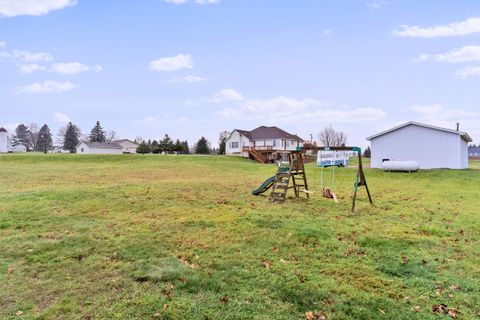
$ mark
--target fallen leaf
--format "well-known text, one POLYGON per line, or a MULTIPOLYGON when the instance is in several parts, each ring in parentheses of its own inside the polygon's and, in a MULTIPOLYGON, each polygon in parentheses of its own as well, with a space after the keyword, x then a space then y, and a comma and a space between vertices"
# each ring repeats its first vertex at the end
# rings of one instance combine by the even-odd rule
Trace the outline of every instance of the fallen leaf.
POLYGON ((272 252, 277 253, 279 252, 279 248, 275 246, 275 247, 272 248, 272 252))
POLYGON ((461 288, 457 285, 452 285, 448 288, 450 288, 450 290, 455 291, 461 291, 461 288))
POLYGON ((401 259, 402 259, 402 263, 405 264, 409 261, 408 255, 407 257, 405 254, 402 254, 401 259))
POLYGON ((220 303, 221 301, 224 305, 225 304, 229 302, 229 299, 227 295, 222 296, 220 299, 220 303))
POLYGON ((163 306, 163 310, 164 308, 165 310, 169 308, 169 305, 168 304, 164 304, 163 306))
POLYGON ((444 304, 436 304, 438 305, 433 305, 431 311, 432 309, 432 312, 436 313, 440 313, 444 314, 447 313, 447 306, 444 304))
POLYGON ((270 260, 264 260, 263 259, 262 264, 266 269, 268 269, 272 266, 273 262, 270 260))
POLYGON ((155 313, 153 316, 156 318, 157 318, 161 317, 161 313, 159 312, 155 313))
POLYGON ((10 274, 14 272, 14 268, 11 268, 11 267, 7 269, 7 272, 10 274))
POLYGON ((414 307, 411 309, 418 312, 421 311, 421 306, 418 306, 418 305, 414 307))
POLYGON ((19 310, 16 312, 16 316, 22 316, 23 315, 23 311, 19 310))
POLYGON ((321 311, 317 313, 313 313, 312 311, 309 311, 305 313, 306 320, 326 320, 327 318, 327 317, 326 313, 322 312, 321 311))
POLYGON ((452 307, 453 308, 449 308, 448 311, 448 316, 449 314, 452 318, 456 318, 459 313, 460 313, 458 309, 457 311, 457 309, 452 307))

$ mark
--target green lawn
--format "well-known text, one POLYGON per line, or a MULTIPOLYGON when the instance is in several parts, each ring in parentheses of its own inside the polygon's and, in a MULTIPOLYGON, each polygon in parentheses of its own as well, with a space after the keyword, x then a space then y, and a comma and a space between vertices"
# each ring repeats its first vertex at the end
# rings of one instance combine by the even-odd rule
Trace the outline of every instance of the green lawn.
MULTIPOLYGON (((375 205, 369 206, 364 190, 360 189, 356 214, 349 213, 355 169, 345 168, 336 170, 338 205, 324 198, 317 192, 309 199, 289 199, 282 205, 269 203, 267 196, 252 197, 249 192, 274 173, 275 167, 237 158, 181 156, 152 156, 1 155, 0 163, 0 319, 305 319, 306 312, 312 311, 315 319, 324 313, 328 319, 437 319, 451 316, 432 312, 432 306, 442 304, 460 319, 479 319, 480 308, 480 163, 474 162, 471 170, 443 170, 423 171, 412 174, 365 170, 375 205)), ((307 168, 311 185, 316 177, 318 190, 319 175, 310 163, 307 168)))

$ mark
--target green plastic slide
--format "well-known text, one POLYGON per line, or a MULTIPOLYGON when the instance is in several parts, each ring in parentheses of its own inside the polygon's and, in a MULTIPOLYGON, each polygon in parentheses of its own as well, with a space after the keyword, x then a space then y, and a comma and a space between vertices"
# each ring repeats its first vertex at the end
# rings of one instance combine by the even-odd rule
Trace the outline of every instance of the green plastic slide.
POLYGON ((268 189, 272 187, 275 181, 276 176, 272 176, 263 183, 259 188, 252 191, 252 195, 258 195, 267 191, 268 189))

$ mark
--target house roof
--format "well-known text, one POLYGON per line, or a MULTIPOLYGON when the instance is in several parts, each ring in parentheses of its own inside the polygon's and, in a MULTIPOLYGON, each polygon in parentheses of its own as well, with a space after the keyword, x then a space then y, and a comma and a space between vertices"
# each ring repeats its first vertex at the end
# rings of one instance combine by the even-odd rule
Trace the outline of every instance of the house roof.
POLYGON ((116 142, 103 142, 105 143, 99 142, 95 142, 83 141, 79 144, 83 143, 89 147, 89 148, 93 148, 112 149, 122 149, 122 146, 120 145, 116 142))
POLYGON ((469 147, 468 150, 470 152, 480 152, 480 146, 475 146, 477 147, 469 147))
POLYGON ((5 128, 1 127, 0 128, 0 132, 7 132, 7 130, 5 128))
POLYGON ((472 142, 472 138, 465 132, 450 129, 434 126, 416 122, 412 121, 411 121, 395 127, 394 127, 390 129, 371 136, 367 137, 367 140, 371 140, 378 137, 397 130, 408 126, 413 125, 440 131, 452 133, 460 135, 464 140, 468 142, 472 142))
POLYGON ((118 143, 118 144, 124 142, 129 142, 138 146, 138 144, 128 139, 118 139, 120 140, 115 140, 111 142, 118 143))
POLYGON ((294 140, 305 141, 296 135, 287 132, 275 126, 271 126, 269 127, 265 126, 261 126, 251 131, 235 129, 234 131, 238 131, 238 132, 246 137, 251 140, 274 139, 289 139, 294 140))

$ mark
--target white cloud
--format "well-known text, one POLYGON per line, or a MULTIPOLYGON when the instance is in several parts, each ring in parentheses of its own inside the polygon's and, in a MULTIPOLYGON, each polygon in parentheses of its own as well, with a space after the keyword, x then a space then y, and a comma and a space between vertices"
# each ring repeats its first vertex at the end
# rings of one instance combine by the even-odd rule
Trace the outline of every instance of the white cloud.
POLYGON ((179 54, 172 57, 167 57, 158 59, 150 62, 149 68, 154 71, 174 71, 182 69, 193 69, 193 58, 189 55, 179 54))
POLYGON ((180 83, 188 83, 199 82, 203 82, 207 80, 207 78, 198 76, 190 75, 186 75, 188 76, 181 77, 177 77, 170 80, 168 81, 173 84, 180 83))
POLYGON ((71 6, 76 4, 76 0, 0 0, 0 16, 11 17, 26 15, 39 16, 44 15, 52 11, 62 9, 66 7, 71 6))
POLYGON ((425 61, 431 59, 438 62, 459 63, 463 62, 476 61, 480 61, 480 46, 476 45, 468 45, 463 47, 453 49, 443 54, 437 54, 433 55, 423 54, 417 59, 414 61, 425 61))
POLYGON ((58 93, 73 90, 76 86, 72 83, 68 81, 66 82, 46 81, 42 81, 44 82, 39 82, 28 85, 23 87, 19 87, 16 92, 19 94, 24 94, 45 93, 58 93))
POLYGON ((228 88, 220 91, 213 95, 212 101, 216 103, 229 102, 236 101, 240 101, 244 99, 242 94, 234 89, 228 88))
POLYGON ((20 65, 19 67, 19 71, 22 73, 29 74, 33 73, 37 71, 43 71, 47 69, 43 66, 36 64, 28 64, 26 65, 20 65))
POLYGON ((5 41, 0 41, 0 49, 2 49, 6 48, 7 44, 5 41))
POLYGON ((368 8, 369 8, 372 10, 376 10, 386 6, 389 4, 389 1, 385 0, 368 0, 366 4, 368 8))
POLYGON ((60 124, 66 124, 70 122, 71 122, 71 120, 67 115, 62 113, 57 112, 52 115, 53 122, 54 121, 60 124))
POLYGON ((480 32, 480 17, 472 17, 460 22, 451 23, 446 25, 440 25, 431 27, 411 26, 406 25, 402 25, 400 30, 394 30, 392 34, 399 37, 422 38, 447 37, 463 36, 471 34, 480 32))
POLYGON ((310 123, 330 121, 331 122, 361 122, 378 120, 384 117, 386 113, 378 108, 364 107, 356 108, 333 106, 331 104, 311 99, 296 99, 283 96, 268 99, 246 100, 239 103, 234 107, 225 108, 218 113, 226 118, 257 120, 273 123, 290 123, 299 122, 310 123))
POLYGON ((467 67, 457 71, 456 75, 460 78, 465 79, 474 76, 480 76, 480 67, 475 67, 469 66, 467 67))
POLYGON ((67 63, 55 63, 51 66, 50 71, 62 74, 75 74, 77 73, 90 71, 92 70, 97 71, 101 71, 102 67, 98 65, 93 67, 82 64, 78 62, 71 62, 67 63))
POLYGON ((21 50, 12 50, 9 55, 10 55, 10 58, 17 59, 27 62, 44 62, 51 61, 53 60, 53 56, 49 53, 45 52, 33 52, 21 50))

